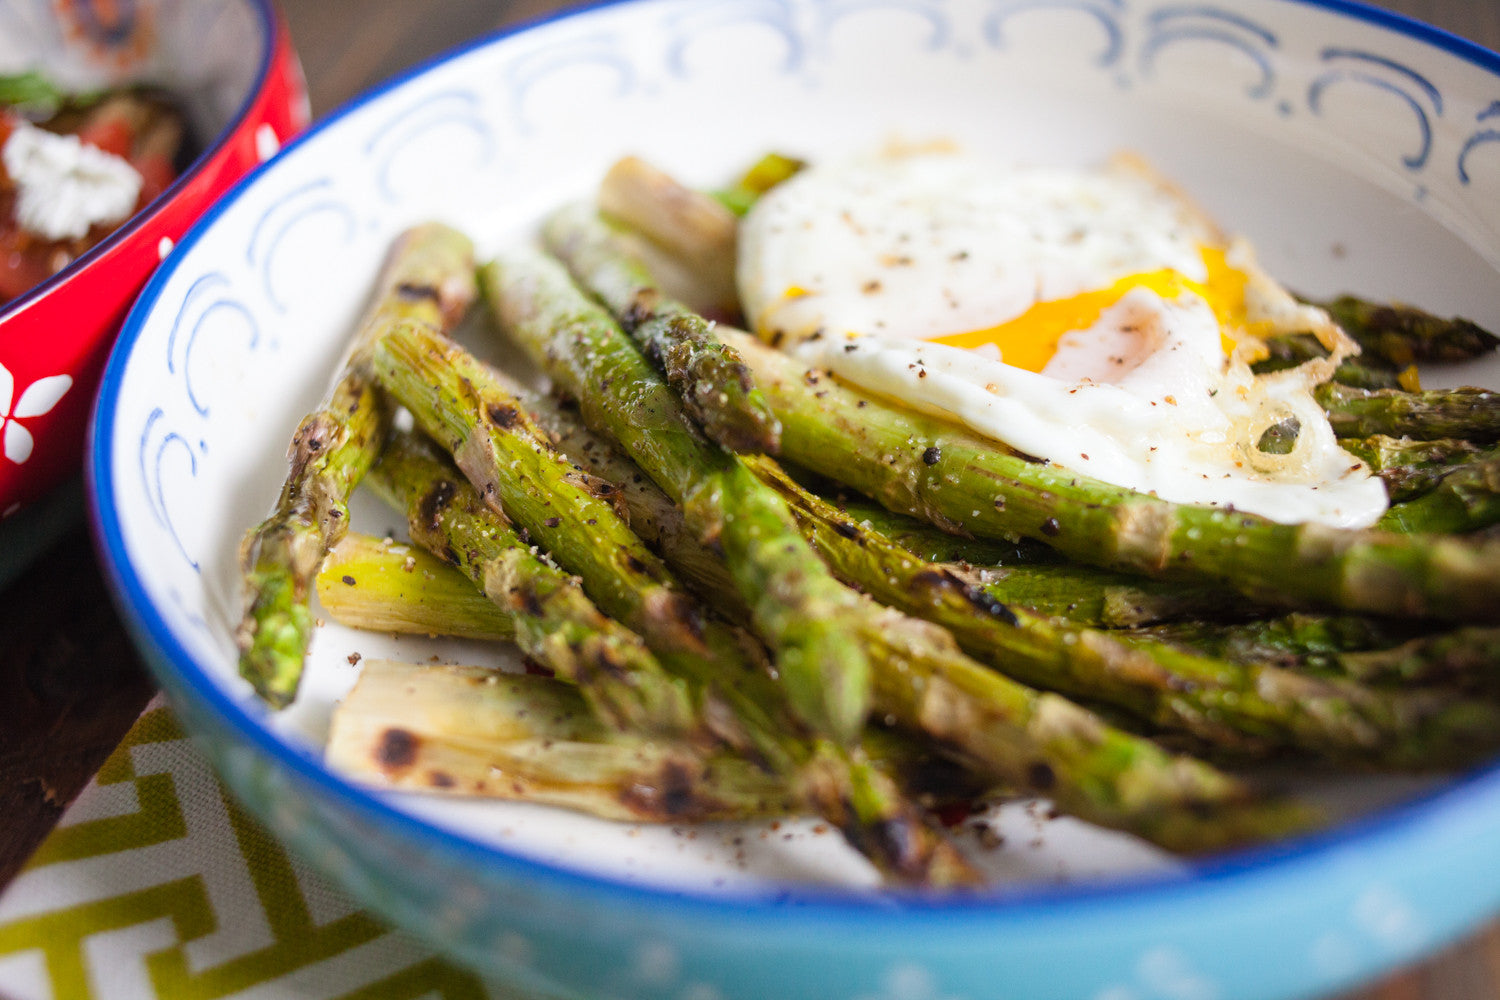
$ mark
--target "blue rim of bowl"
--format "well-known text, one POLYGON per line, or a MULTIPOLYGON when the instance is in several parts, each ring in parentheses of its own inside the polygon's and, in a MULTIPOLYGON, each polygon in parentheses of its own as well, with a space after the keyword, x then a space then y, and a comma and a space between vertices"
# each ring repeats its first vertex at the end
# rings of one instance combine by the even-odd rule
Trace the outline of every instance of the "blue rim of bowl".
MULTIPOLYGON (((1454 827, 1478 799, 1490 798, 1500 813, 1500 763, 1485 764, 1455 777, 1444 786, 1329 829, 1192 861, 1179 873, 1123 876, 1064 886, 1027 884, 956 897, 888 889, 876 899, 821 887, 781 887, 763 894, 714 895, 697 891, 649 887, 525 857, 479 841, 420 818, 335 775, 311 752, 282 740, 198 666, 158 612, 126 556, 121 526, 107 486, 112 482, 111 442, 123 373, 147 315, 186 253, 260 176, 324 130, 432 68, 539 26, 641 1, 599 0, 489 33, 423 61, 345 103, 287 144, 276 157, 247 174, 197 221, 150 280, 127 317, 109 359, 96 400, 87 449, 86 479, 94 539, 116 604, 154 671, 169 665, 180 687, 233 730, 237 738, 343 809, 411 843, 437 850, 446 860, 504 870, 504 875, 568 892, 580 906, 585 892, 592 901, 675 908, 688 917, 699 915, 739 921, 770 920, 795 925, 841 919, 850 930, 885 928, 938 918, 946 934, 959 922, 992 931, 997 923, 1041 916, 1064 917, 1155 902, 1188 901, 1218 887, 1248 887, 1257 876, 1286 875, 1351 856, 1382 854, 1394 863, 1434 836, 1433 827, 1454 827)), ((1500 77, 1500 55, 1455 34, 1356 0, 1280 0, 1344 15, 1424 42, 1500 77)))
POLYGON ((259 64, 250 88, 235 113, 225 125, 166 189, 112 233, 57 273, 0 307, 0 329, 11 314, 20 312, 42 298, 118 245, 130 239, 187 185, 192 182, 198 171, 223 148, 238 125, 244 121, 267 81, 281 21, 272 0, 247 0, 259 19, 264 43, 259 64))

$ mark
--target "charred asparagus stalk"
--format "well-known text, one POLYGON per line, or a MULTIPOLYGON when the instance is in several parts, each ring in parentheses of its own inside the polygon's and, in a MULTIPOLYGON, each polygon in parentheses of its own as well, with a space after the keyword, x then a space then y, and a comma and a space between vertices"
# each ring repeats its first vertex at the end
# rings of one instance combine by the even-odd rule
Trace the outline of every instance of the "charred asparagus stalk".
POLYGON ((1337 608, 1374 613, 1480 621, 1500 619, 1500 545, 1471 544, 1458 539, 1335 529, 1312 524, 1287 525, 1233 511, 1175 504, 1076 475, 1063 468, 1029 461, 946 422, 885 404, 744 335, 722 334, 741 350, 783 424, 783 449, 790 459, 810 464, 895 510, 925 518, 941 527, 996 538, 1022 536, 1038 539, 1079 561, 1154 576, 1214 581, 1271 604, 1337 608))
POLYGON ((613 437, 683 510, 691 531, 724 554, 742 599, 751 609, 757 631, 771 646, 790 706, 812 730, 848 746, 864 725, 869 702, 869 663, 861 647, 850 637, 849 622, 857 597, 836 582, 798 532, 784 501, 762 485, 737 457, 703 441, 670 389, 609 316, 574 287, 560 265, 544 258, 516 256, 487 265, 481 274, 487 297, 501 325, 559 385, 578 398, 586 424, 613 437))
POLYGON ((493 383, 484 367, 461 347, 418 326, 400 325, 391 328, 374 353, 374 366, 383 386, 413 414, 417 424, 449 452, 488 506, 511 520, 560 564, 581 577, 590 599, 641 635, 658 651, 703 653, 701 620, 692 601, 674 582, 661 561, 646 548, 612 507, 613 487, 581 472, 549 446, 516 400, 493 383))
POLYGON ((946 627, 967 651, 1024 683, 1113 706, 1165 729, 1186 732, 1224 747, 1287 746, 1344 758, 1382 761, 1395 766, 1426 767, 1468 760, 1500 740, 1500 709, 1437 691, 1406 693, 1382 692, 1335 679, 1310 679, 1264 663, 1243 664, 1201 655, 1143 638, 1125 641, 1113 634, 1050 622, 1034 614, 990 603, 982 591, 951 571, 916 559, 877 532, 863 529, 850 536, 835 508, 804 490, 766 458, 752 460, 757 473, 787 499, 808 536, 837 574, 884 604, 946 627))
POLYGON ((1408 622, 1359 616, 1293 612, 1284 615, 1230 624, 1195 621, 1171 622, 1133 630, 1126 635, 1143 637, 1187 648, 1211 657, 1239 662, 1266 662, 1320 673, 1339 672, 1332 660, 1344 653, 1389 647, 1413 637, 1421 631, 1408 622))
POLYGON ((663 372, 689 415, 710 439, 732 451, 745 453, 778 451, 780 427, 737 352, 725 346, 714 333, 712 324, 682 304, 664 296, 644 266, 631 255, 624 242, 589 205, 576 205, 552 215, 543 230, 550 249, 562 259, 578 282, 599 298, 640 346, 647 358, 663 372))
POLYGON ((1344 295, 1318 304, 1360 345, 1364 353, 1378 358, 1399 369, 1416 363, 1429 362, 1456 363, 1473 359, 1494 350, 1500 340, 1471 321, 1460 318, 1442 318, 1412 306, 1396 303, 1387 304, 1371 302, 1352 295, 1344 295))
MULTIPOLYGON (((839 497, 839 533, 852 536, 869 529, 881 533, 921 560, 936 563, 967 562, 966 557, 1005 565, 959 566, 990 599, 1077 624, 1116 628, 1205 615, 1243 616, 1253 608, 1231 591, 1168 581, 1156 581, 1083 566, 1059 563, 1050 549, 961 538, 939 531, 930 525, 865 502, 852 502, 839 497)), ((722 561, 679 528, 683 514, 614 443, 594 434, 551 401, 517 386, 514 390, 556 445, 595 475, 619 485, 633 526, 689 584, 723 577, 722 561)), ((736 594, 714 584, 708 589, 718 591, 731 617, 749 618, 736 594)))
POLYGON ((1151 579, 1078 564, 1048 565, 1042 564, 979 569, 973 576, 980 591, 1002 604, 1077 625, 1107 628, 1128 628, 1163 622, 1205 618, 1238 619, 1255 610, 1255 606, 1228 589, 1185 582, 1151 579))
POLYGON ((1500 629, 1481 627, 1465 627, 1447 633, 1417 637, 1387 649, 1343 653, 1331 658, 1338 669, 1350 676, 1373 683, 1390 682, 1405 684, 1452 684, 1464 689, 1478 690, 1493 695, 1500 687, 1500 629))
POLYGON ((1460 533, 1480 530, 1500 522, 1500 459, 1490 459, 1459 466, 1446 473, 1426 493, 1392 506, 1377 524, 1381 529, 1405 533, 1460 533))
POLYGON ((406 231, 396 242, 376 286, 373 306, 357 326, 334 384, 318 410, 304 418, 291 441, 289 473, 273 513, 247 534, 240 548, 245 611, 235 636, 240 649, 240 672, 269 704, 282 708, 296 696, 312 624, 309 602, 313 579, 326 552, 347 531, 347 499, 373 461, 388 428, 388 409, 376 390, 369 365, 374 342, 389 324, 398 320, 447 329, 466 311, 474 296, 472 245, 464 235, 436 223, 406 231))
POLYGON ((413 539, 459 568, 509 617, 514 637, 521 650, 578 687, 597 716, 616 728, 686 737, 700 744, 714 739, 699 726, 697 709, 684 683, 665 672, 640 637, 604 615, 586 597, 576 579, 534 553, 516 531, 493 516, 473 487, 437 451, 412 434, 394 437, 370 473, 367 481, 386 501, 406 514, 413 539))
POLYGON ((450 449, 493 513, 503 510, 565 568, 580 575, 585 590, 603 610, 638 631, 662 663, 694 685, 704 724, 731 745, 753 750, 770 768, 794 777, 814 808, 885 872, 903 881, 966 882, 973 874, 937 830, 846 741, 804 740, 765 707, 776 699, 749 697, 754 683, 732 665, 743 660, 734 639, 723 630, 705 626, 698 608, 609 503, 613 488, 585 474, 549 446, 516 400, 464 350, 418 327, 397 325, 380 341, 373 362, 383 384, 412 411, 418 423, 450 449))
POLYGON ((1366 462, 1386 485, 1388 495, 1393 502, 1404 501, 1427 492, 1450 471, 1481 458, 1500 458, 1500 450, 1484 449, 1469 441, 1451 438, 1423 441, 1379 435, 1362 438, 1346 438, 1339 441, 1343 448, 1366 462))
POLYGON ((1403 436, 1426 440, 1454 437, 1485 445, 1500 440, 1500 394, 1488 390, 1471 387, 1413 392, 1390 389, 1365 390, 1330 382, 1316 389, 1316 397, 1327 413, 1335 433, 1341 437, 1365 437, 1373 435, 1403 436))
POLYGON ((862 497, 851 497, 844 491, 828 491, 808 485, 806 478, 794 469, 787 468, 787 472, 814 492, 829 496, 851 524, 872 527, 926 561, 964 563, 987 568, 1044 565, 1061 566, 1063 561, 1055 551, 1044 545, 1024 539, 1013 542, 959 536, 942 531, 928 522, 888 510, 862 497))
POLYGON ((866 618, 865 638, 879 667, 874 674, 877 709, 895 724, 928 733, 970 761, 971 766, 1006 786, 1050 797, 1061 810, 1102 825, 1128 831, 1175 851, 1196 852, 1249 843, 1306 829, 1318 821, 1316 812, 1298 803, 1256 797, 1245 783, 1201 761, 1168 753, 1150 741, 1121 731, 1063 697, 1025 687, 963 655, 946 631, 887 608, 866 618))
POLYGON ((1296 613, 1279 618, 1227 626, 1185 623, 1140 630, 1154 640, 1178 644, 1227 659, 1279 659, 1289 665, 1324 676, 1344 676, 1366 684, 1400 686, 1450 686, 1459 690, 1492 693, 1500 687, 1500 630, 1486 627, 1464 627, 1448 632, 1424 634, 1395 621, 1346 616, 1323 616, 1296 613))

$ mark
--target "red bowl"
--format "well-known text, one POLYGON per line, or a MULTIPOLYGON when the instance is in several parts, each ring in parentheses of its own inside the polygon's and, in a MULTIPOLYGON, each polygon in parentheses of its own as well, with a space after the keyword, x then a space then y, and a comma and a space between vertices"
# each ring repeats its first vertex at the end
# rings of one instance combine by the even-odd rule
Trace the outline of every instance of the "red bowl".
MULTIPOLYGON (((125 62, 153 81, 193 88, 184 97, 201 152, 168 189, 98 245, 56 275, 0 308, 0 522, 42 499, 80 471, 87 421, 104 364, 125 314, 150 275, 192 223, 243 175, 275 153, 286 139, 307 127, 309 116, 305 85, 285 24, 271 0, 220 0, 220 4, 99 4, 94 0, 0 0, 18 22, 34 26, 56 46, 39 66, 46 71, 51 58, 73 71, 91 66, 117 78, 125 62), (218 49, 229 66, 206 65, 197 53, 184 59, 182 39, 189 39, 216 14, 227 21, 213 26, 220 34, 218 49), (193 60, 199 80, 173 79, 174 67, 186 74, 193 60)), ((0 31, 5 29, 6 10, 0 9, 0 31)))

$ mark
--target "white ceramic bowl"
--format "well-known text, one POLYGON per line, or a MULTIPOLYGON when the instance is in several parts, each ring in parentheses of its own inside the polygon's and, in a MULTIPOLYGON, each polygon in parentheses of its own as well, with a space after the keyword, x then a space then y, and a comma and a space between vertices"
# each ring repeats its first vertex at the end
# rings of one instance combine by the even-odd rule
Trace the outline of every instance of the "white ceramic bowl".
MULTIPOLYGON (((737 0, 708 4, 661 0, 605 6, 482 42, 380 90, 314 130, 222 201, 148 287, 107 370, 92 444, 91 476, 101 549, 129 622, 187 725, 202 739, 229 785, 281 836, 370 904, 475 967, 598 996, 708 998, 1206 998, 1295 996, 1338 987, 1427 951, 1500 907, 1500 770, 1484 770, 1318 836, 1189 865, 1076 824, 1007 816, 1017 832, 985 861, 1001 880, 993 892, 960 900, 875 893, 863 864, 806 825, 751 832, 744 862, 718 829, 698 835, 617 827, 535 808, 380 796, 350 785, 322 765, 318 748, 331 705, 354 680, 349 653, 423 658, 429 647, 326 629, 317 638, 305 692, 292 712, 273 718, 235 675, 236 543, 276 495, 291 428, 319 397, 390 238, 409 223, 434 216, 469 230, 486 252, 522 238, 545 210, 588 191, 614 157, 635 151, 695 183, 716 184, 769 148, 817 156, 903 139, 952 138, 980 151, 1038 163, 1094 161, 1123 146, 1144 153, 1229 228, 1251 237, 1271 271, 1309 294, 1347 289, 1500 322, 1500 57, 1431 30, 1350 3, 1253 0, 1227 5, 1105 0, 737 0)), ((396 519, 367 508, 355 518, 380 531, 396 519)))

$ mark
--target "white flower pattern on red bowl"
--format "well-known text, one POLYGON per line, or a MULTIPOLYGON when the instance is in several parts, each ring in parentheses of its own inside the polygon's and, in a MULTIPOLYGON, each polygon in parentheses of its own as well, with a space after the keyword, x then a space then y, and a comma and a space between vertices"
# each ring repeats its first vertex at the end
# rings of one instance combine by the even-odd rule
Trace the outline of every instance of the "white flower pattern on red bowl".
POLYGON ((33 451, 34 443, 33 436, 20 421, 24 419, 43 416, 52 410, 73 385, 73 378, 66 374, 45 377, 34 382, 21 391, 19 398, 15 397, 15 378, 9 370, 0 364, 0 445, 7 460, 16 464, 26 463, 33 451))

